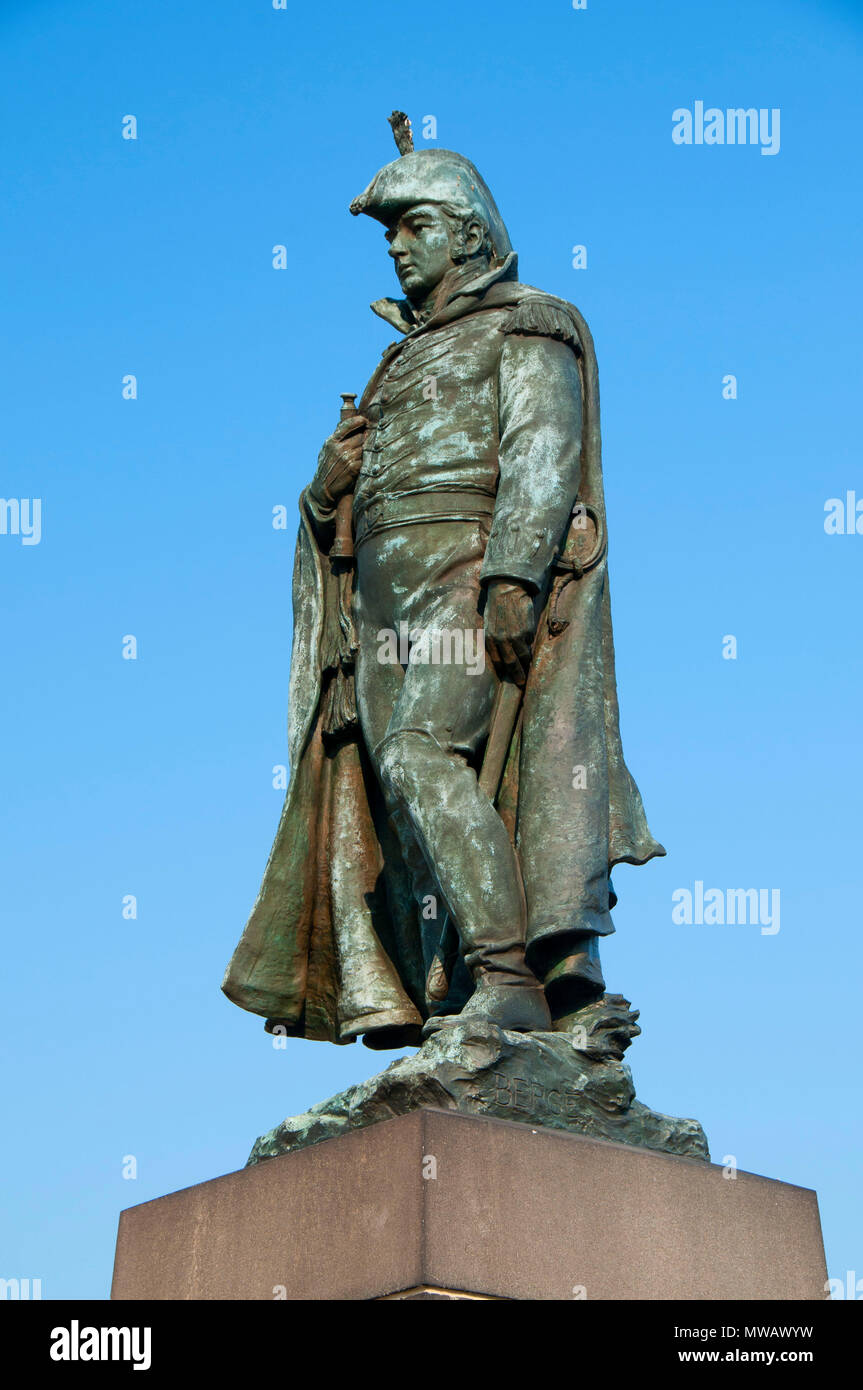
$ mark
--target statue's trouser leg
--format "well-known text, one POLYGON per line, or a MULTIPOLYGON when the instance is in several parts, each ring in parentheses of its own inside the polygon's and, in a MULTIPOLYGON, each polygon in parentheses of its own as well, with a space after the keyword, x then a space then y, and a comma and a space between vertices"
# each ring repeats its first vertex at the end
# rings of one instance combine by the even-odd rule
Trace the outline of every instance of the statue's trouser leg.
POLYGON ((364 737, 410 864, 409 834, 414 838, 459 932, 469 967, 497 985, 539 987, 524 959, 526 914, 518 861, 505 826, 486 795, 480 791, 474 764, 487 734, 498 678, 485 662, 478 576, 487 533, 478 525, 446 523, 406 529, 414 543, 409 549, 393 535, 373 548, 361 547, 355 611, 359 648, 357 659, 357 700, 364 737), (381 632, 397 630, 404 621, 411 633, 434 632, 443 638, 439 657, 426 660, 385 658, 381 632))
MULTIPOLYGON (((402 858, 408 873, 419 920, 424 974, 426 979, 439 948, 445 912, 439 888, 414 832, 409 818, 391 796, 384 795, 391 825, 396 833, 402 858)), ((463 1006, 472 991, 472 980, 462 957, 458 956, 450 973, 448 994, 446 1000, 436 1002, 433 1013, 449 1013, 463 1006)))
POLYGON ((524 961, 526 911, 516 856, 506 828, 486 795, 479 789, 476 774, 461 755, 446 751, 426 730, 392 728, 373 753, 385 791, 401 809, 440 888, 445 905, 459 929, 467 963, 473 972, 481 968, 500 982, 535 985, 535 978, 524 961))
POLYGON ((532 1031, 551 1028, 551 1018, 543 989, 527 965, 524 952, 526 916, 518 863, 507 830, 487 796, 480 790, 475 772, 461 755, 443 748, 429 732, 412 728, 391 729, 374 751, 382 784, 407 817, 419 845, 434 874, 449 913, 459 928, 465 961, 476 983, 476 990, 462 1009, 448 1015, 437 1014, 424 1027, 423 1036, 468 1016, 481 1016, 505 1028, 532 1031))

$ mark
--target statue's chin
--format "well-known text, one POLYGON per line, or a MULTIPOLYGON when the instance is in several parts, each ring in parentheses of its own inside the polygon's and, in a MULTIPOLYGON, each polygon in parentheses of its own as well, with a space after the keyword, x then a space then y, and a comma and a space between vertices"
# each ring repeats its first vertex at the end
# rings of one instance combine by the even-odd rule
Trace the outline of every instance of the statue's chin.
POLYGON ((402 290, 408 299, 415 301, 422 300, 428 292, 426 288, 423 284, 412 277, 408 277, 399 282, 402 290))

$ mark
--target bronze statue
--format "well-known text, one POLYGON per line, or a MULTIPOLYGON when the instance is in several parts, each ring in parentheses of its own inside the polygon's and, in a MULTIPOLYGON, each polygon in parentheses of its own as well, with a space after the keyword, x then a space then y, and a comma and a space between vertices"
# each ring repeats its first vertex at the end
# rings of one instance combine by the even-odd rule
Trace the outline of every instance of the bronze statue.
POLYGON ((610 869, 619 862, 641 864, 665 851, 650 835, 639 794, 621 751, 609 598, 596 362, 590 332, 574 305, 518 282, 515 252, 491 193, 471 162, 443 148, 412 151, 409 122, 398 112, 391 118, 401 156, 384 167, 350 208, 382 222, 403 295, 371 305, 401 335, 384 353, 356 408, 347 395, 344 417, 322 448, 314 478, 302 494, 294 579, 294 635, 289 702, 290 786, 261 889, 222 986, 229 998, 290 1035, 395 1048, 473 1020, 513 1032, 566 1033, 604 996, 598 939, 612 932, 610 869))

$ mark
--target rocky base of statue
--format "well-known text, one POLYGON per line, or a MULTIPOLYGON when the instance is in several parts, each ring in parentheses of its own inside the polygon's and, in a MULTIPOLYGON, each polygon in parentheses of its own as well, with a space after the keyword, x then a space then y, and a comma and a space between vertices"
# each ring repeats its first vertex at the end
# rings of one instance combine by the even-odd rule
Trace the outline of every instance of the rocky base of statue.
POLYGON ((395 1061, 380 1074, 319 1103, 301 1115, 289 1118, 255 1141, 247 1166, 425 1107, 455 1110, 468 1114, 519 1121, 529 1125, 621 1142, 673 1155, 709 1160, 707 1140, 698 1121, 659 1114, 637 1100, 629 1068, 620 1059, 639 1029, 629 1003, 619 995, 608 995, 579 1011, 565 1031, 526 1033, 507 1032, 490 1022, 475 1020, 445 1027, 427 1040, 415 1055, 395 1061))

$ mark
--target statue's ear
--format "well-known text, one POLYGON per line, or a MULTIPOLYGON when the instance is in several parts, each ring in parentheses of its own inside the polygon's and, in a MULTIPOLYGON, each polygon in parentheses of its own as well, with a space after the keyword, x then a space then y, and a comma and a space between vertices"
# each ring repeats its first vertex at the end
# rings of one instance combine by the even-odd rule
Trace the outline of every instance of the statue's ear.
POLYGON ((481 250, 486 234, 486 230, 482 223, 477 218, 469 218, 465 223, 462 234, 464 247, 468 256, 476 255, 481 250))

